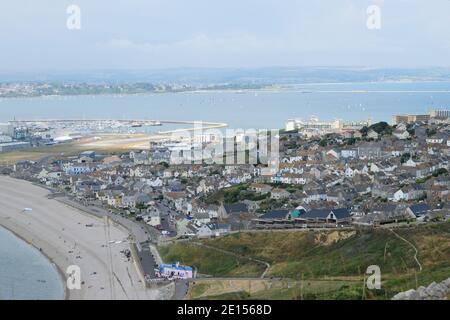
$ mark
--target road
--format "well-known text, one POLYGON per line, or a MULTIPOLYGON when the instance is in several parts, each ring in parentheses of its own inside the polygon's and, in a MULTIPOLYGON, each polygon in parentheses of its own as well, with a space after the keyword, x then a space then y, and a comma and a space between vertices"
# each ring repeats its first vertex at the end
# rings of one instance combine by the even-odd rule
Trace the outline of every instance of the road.
POLYGON ((155 205, 160 212, 161 218, 161 223, 162 229, 169 232, 168 237, 173 237, 177 236, 176 227, 174 223, 172 222, 174 218, 177 213, 170 208, 164 200, 159 203, 155 205))
POLYGON ((189 287, 189 280, 177 280, 175 283, 175 290, 172 300, 182 300, 186 297, 189 287))

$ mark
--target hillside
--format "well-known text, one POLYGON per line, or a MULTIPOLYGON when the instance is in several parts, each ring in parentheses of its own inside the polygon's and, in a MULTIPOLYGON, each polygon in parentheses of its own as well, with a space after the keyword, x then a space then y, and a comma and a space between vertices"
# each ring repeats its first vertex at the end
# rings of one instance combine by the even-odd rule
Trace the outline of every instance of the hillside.
MULTIPOLYGON (((260 276, 265 269, 264 265, 247 259, 258 259, 269 263, 270 267, 265 277, 289 279, 293 282, 280 289, 289 289, 285 295, 276 294, 276 298, 299 298, 293 291, 299 284, 300 280, 317 281, 339 281, 342 285, 338 287, 334 286, 329 290, 321 288, 310 294, 308 298, 362 298, 390 298, 398 292, 446 279, 450 274, 450 223, 446 223, 396 230, 397 235, 389 230, 382 229, 370 231, 345 231, 307 232, 303 231, 259 232, 236 233, 222 238, 200 241, 201 244, 223 250, 229 253, 188 243, 179 243, 160 248, 163 258, 167 261, 177 261, 198 267, 198 273, 218 277, 251 277, 260 276), (362 285, 366 269, 370 265, 379 265, 382 273, 382 290, 363 292, 362 285), (413 245, 419 250, 417 257, 422 269, 414 258, 415 252, 413 245)), ((254 292, 253 299, 265 293, 262 298, 271 298, 270 293, 254 292)))

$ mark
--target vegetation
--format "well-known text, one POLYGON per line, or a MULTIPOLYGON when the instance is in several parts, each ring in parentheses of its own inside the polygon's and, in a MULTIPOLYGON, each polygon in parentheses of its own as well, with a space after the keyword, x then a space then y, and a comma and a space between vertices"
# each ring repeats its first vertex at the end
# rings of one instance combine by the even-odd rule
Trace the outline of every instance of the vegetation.
POLYGON ((249 260, 245 258, 241 258, 215 250, 206 248, 192 244, 182 242, 166 246, 162 246, 158 248, 162 259, 166 262, 179 262, 183 264, 195 266, 200 274, 208 275, 218 277, 259 277, 264 271, 264 265, 249 260))
POLYGON ((401 162, 402 164, 407 162, 411 157, 411 154, 409 153, 405 153, 403 154, 402 154, 401 158, 401 162))
POLYGON ((207 280, 197 280, 191 286, 188 295, 188 299, 208 299, 212 300, 221 299, 234 300, 257 299, 287 300, 296 299, 323 299, 327 298, 346 299, 361 299, 363 291, 361 281, 355 281, 349 284, 349 281, 329 280, 321 280, 319 281, 303 280, 258 279, 256 280, 219 280, 215 281, 207 280))
MULTIPOLYGON (((312 293, 307 297, 312 299, 333 298, 349 298, 362 297, 362 283, 368 265, 379 265, 382 272, 382 289, 366 293, 366 298, 389 298, 398 292, 446 279, 450 274, 450 222, 440 224, 400 229, 395 232, 416 246, 419 252, 418 258, 423 268, 421 272, 414 258, 414 248, 389 230, 381 229, 369 231, 288 232, 261 232, 239 233, 215 239, 204 240, 203 243, 235 254, 241 257, 247 257, 269 262, 271 266, 266 276, 287 279, 298 282, 302 279, 310 281, 321 281, 325 280, 344 281, 338 288, 312 293)), ((213 253, 213 249, 201 248, 203 258, 198 256, 198 252, 191 252, 192 245, 179 243, 165 248, 163 253, 171 252, 170 261, 180 261, 197 267, 200 273, 226 277, 232 277, 236 274, 249 277, 255 274, 255 266, 251 268, 241 265, 234 271, 236 264, 227 261, 234 256, 222 256, 223 262, 209 258, 204 262, 205 255, 213 253), (203 263, 207 263, 206 271, 203 263)), ((293 295, 293 290, 284 288, 288 295, 293 295)), ((258 298, 252 294, 250 298, 258 298)))
POLYGON ((430 128, 432 129, 428 128, 427 127, 426 132, 427 137, 431 137, 437 133, 436 129, 432 128, 430 128))
POLYGON ((407 129, 407 131, 410 135, 411 136, 415 136, 415 129, 413 124, 408 124, 407 127, 406 131, 407 129))
POLYGON ((437 177, 443 175, 448 175, 448 170, 444 168, 440 168, 440 169, 435 170, 432 175, 433 177, 437 177))
POLYGON ((272 199, 270 198, 263 201, 258 204, 259 206, 259 208, 255 211, 258 213, 264 213, 270 210, 272 210, 282 208, 287 204, 288 204, 289 200, 287 199, 279 199, 281 200, 272 199))
POLYGON ((353 138, 347 138, 349 139, 345 139, 345 141, 344 141, 346 145, 350 146, 355 144, 359 139, 353 138))
POLYGON ((320 139, 319 145, 322 147, 326 147, 328 144, 328 140, 326 139, 322 139, 321 141, 320 139))
POLYGON ((371 130, 373 130, 380 135, 391 135, 394 129, 394 128, 390 126, 387 122, 383 122, 383 121, 370 125, 372 126, 367 127, 363 127, 360 131, 361 132, 363 136, 367 136, 367 133, 371 130))
POLYGON ((262 201, 270 198, 270 193, 262 194, 257 193, 248 191, 248 184, 241 184, 220 190, 206 197, 205 202, 209 204, 217 204, 221 203, 230 204, 234 204, 245 200, 258 201, 262 201))
POLYGON ((434 177, 436 177, 435 178, 440 176, 443 175, 447 176, 448 174, 448 170, 444 168, 442 168, 435 170, 432 174, 432 175, 421 178, 416 180, 416 183, 421 184, 427 183, 426 182, 434 177))
MULTIPOLYGON (((91 150, 99 153, 103 153, 107 150, 109 154, 128 152, 132 150, 136 150, 141 148, 136 143, 129 141, 130 135, 115 134, 102 136, 101 144, 95 144, 90 138, 82 139, 77 141, 49 146, 35 147, 9 152, 4 152, 0 153, 0 164, 12 164, 16 162, 24 160, 33 161, 39 160, 48 156, 60 156, 58 155, 71 156, 78 155, 81 151, 91 150)), ((133 135, 134 139, 142 137, 142 135, 133 135)))

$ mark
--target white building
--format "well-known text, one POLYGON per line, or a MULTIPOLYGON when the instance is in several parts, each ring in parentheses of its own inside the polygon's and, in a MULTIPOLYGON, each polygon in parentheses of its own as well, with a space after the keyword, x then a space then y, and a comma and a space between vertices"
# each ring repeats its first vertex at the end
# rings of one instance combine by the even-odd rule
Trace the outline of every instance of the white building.
POLYGON ((154 210, 150 212, 149 215, 144 218, 144 220, 147 224, 151 226, 156 227, 161 225, 161 219, 160 214, 158 210, 154 210))
POLYGON ((341 157, 344 158, 356 158, 358 154, 358 151, 355 149, 346 149, 341 151, 341 157))

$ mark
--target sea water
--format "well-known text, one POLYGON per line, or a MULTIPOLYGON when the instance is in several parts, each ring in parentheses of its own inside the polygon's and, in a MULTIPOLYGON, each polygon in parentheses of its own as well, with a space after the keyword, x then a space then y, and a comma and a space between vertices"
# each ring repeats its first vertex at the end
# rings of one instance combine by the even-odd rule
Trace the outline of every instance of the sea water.
POLYGON ((0 300, 21 300, 64 299, 64 289, 62 280, 56 268, 40 251, 17 237, 12 233, 0 226, 0 300))
MULTIPOLYGON (((7 121, 15 118, 29 120, 46 118, 63 119, 143 119, 187 121, 194 121, 198 120, 228 123, 231 128, 262 128, 266 129, 283 128, 287 119, 300 118, 306 119, 313 115, 323 120, 341 119, 346 120, 366 120, 370 118, 374 121, 391 121, 392 115, 405 113, 422 114, 427 113, 430 108, 450 108, 450 82, 422 82, 400 83, 381 82, 377 83, 313 84, 296 85, 287 90, 255 91, 233 91, 165 93, 138 95, 108 96, 68 96, 0 99, 0 121, 7 121)), ((168 130, 167 126, 155 127, 155 130, 168 130)))

